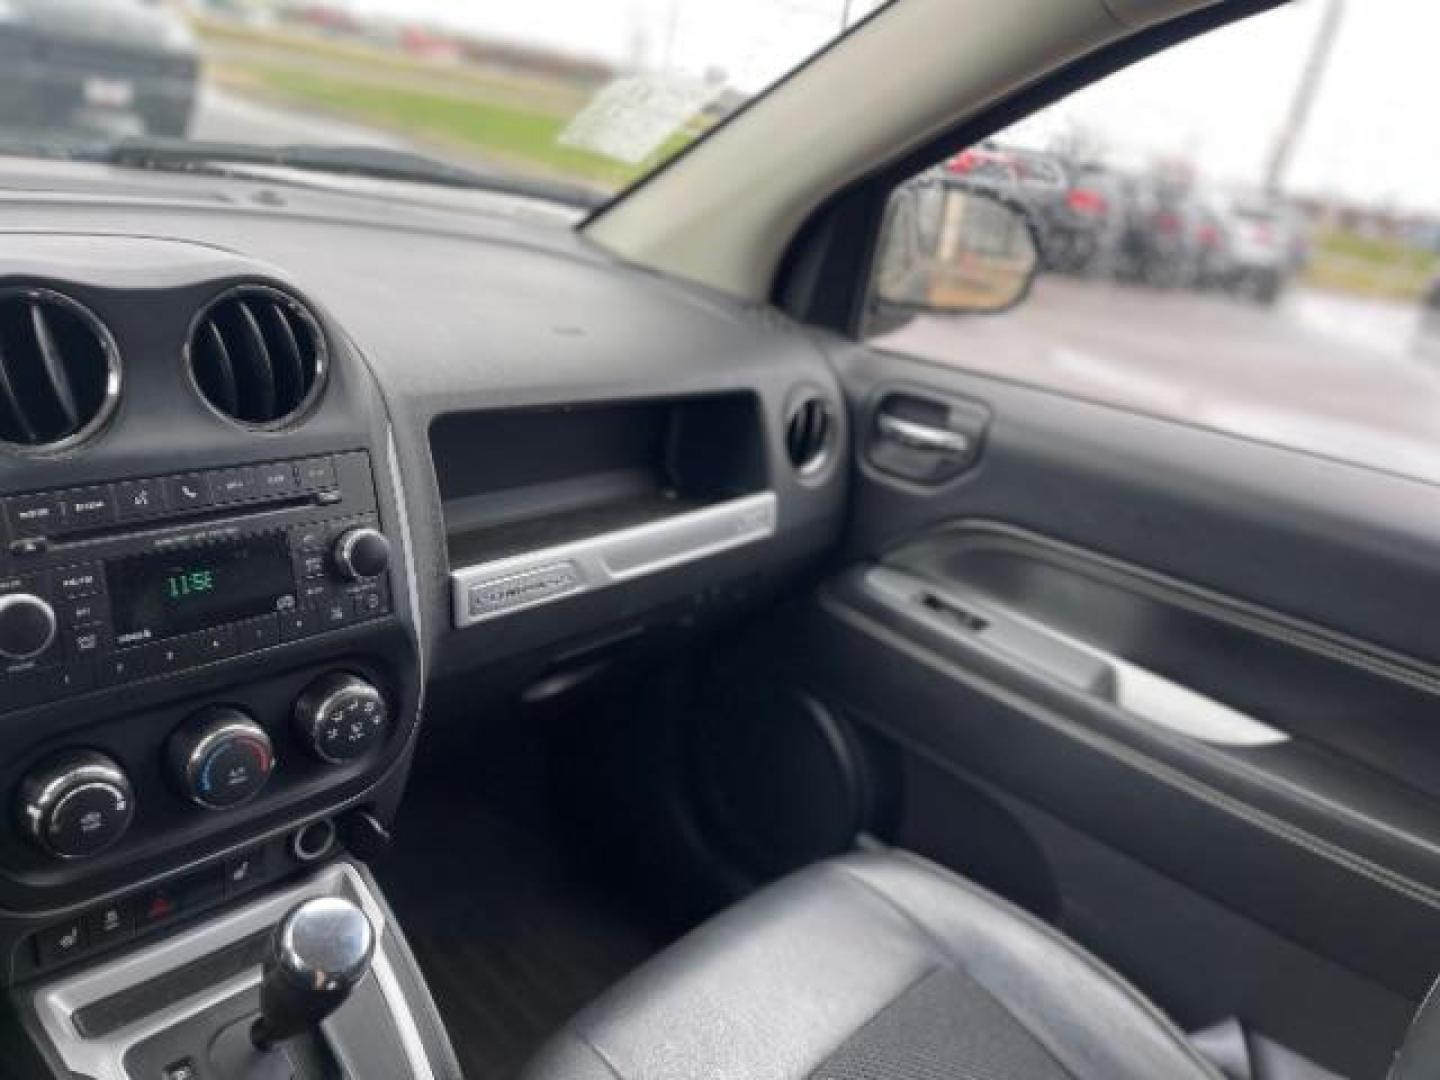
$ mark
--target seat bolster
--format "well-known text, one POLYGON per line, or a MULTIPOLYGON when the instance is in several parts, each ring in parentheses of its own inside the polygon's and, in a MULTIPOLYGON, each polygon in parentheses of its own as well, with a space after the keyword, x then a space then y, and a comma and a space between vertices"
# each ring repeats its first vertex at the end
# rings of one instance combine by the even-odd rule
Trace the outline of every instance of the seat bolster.
MULTIPOLYGON (((944 963, 930 940, 912 922, 832 863, 821 863, 782 880, 714 918, 627 977, 573 1019, 566 1037, 592 1046, 620 1080, 802 1080, 853 1033, 905 990, 944 963)), ((567 1073, 539 1070, 545 1055, 525 1075, 536 1080, 558 1080, 567 1073)))
POLYGON ((1178 1080, 1218 1080, 1220 1074, 1153 1003, 1099 959, 1045 923, 976 884, 907 852, 851 854, 832 863, 888 900, 934 940, 936 948, 992 994, 1078 1078, 1166 1076, 1178 1080))
POLYGON ((575 1017, 523 1074, 534 1080, 805 1080, 893 1003, 911 1004, 931 986, 936 973, 958 968, 997 1002, 996 1021, 1010 1015, 1076 1080, 1219 1080, 1219 1074, 1196 1054, 1157 1009, 1094 958, 1043 924, 982 889, 916 857, 887 853, 858 853, 815 865, 768 887, 699 928, 634 972, 575 1017))
POLYGON ((617 1080, 618 1074, 613 1071, 596 1049, 583 1040, 572 1027, 568 1026, 548 1041, 539 1053, 527 1066, 527 1074, 552 1080, 617 1080))

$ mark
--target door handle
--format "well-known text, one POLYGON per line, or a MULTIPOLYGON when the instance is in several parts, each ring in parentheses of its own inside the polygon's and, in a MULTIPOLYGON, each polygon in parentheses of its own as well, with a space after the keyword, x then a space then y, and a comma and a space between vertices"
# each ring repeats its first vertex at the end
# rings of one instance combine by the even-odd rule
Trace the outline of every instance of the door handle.
POLYGON ((951 480, 972 466, 978 460, 990 419, 990 411, 978 402, 937 393, 896 390, 884 395, 874 406, 868 435, 867 458, 875 469, 914 483, 933 485, 951 480))
POLYGON ((881 435, 909 448, 922 451, 963 456, 969 454, 974 441, 965 434, 920 423, 882 412, 877 416, 877 429, 881 435))

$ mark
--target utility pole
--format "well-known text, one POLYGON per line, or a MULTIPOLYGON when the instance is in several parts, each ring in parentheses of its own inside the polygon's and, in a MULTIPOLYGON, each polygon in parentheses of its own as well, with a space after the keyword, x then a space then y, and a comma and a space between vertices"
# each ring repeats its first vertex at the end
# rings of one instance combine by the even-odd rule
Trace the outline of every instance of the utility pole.
POLYGON ((1283 181, 1299 139, 1307 123, 1329 62, 1342 20, 1344 0, 1329 0, 1285 121, 1273 145, 1266 173, 1265 188, 1272 195, 1279 194, 1283 181))

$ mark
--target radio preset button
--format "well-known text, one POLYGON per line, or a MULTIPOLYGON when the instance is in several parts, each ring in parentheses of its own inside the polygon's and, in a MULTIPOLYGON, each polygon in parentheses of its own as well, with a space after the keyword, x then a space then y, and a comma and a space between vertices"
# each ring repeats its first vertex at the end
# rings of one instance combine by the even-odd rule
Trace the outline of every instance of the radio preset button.
POLYGON ((194 650, 187 639, 180 638, 155 643, 145 647, 143 661, 149 673, 158 674, 168 674, 182 669, 196 662, 193 658, 194 650))
POLYGON ((0 669, 0 707, 7 711, 12 711, 27 708, 49 699, 50 682, 48 670, 31 668, 20 672, 6 672, 0 669))
POLYGON ((186 650, 193 663, 202 664, 234 656, 239 648, 235 628, 230 625, 223 625, 192 635, 185 639, 186 650))
POLYGON ((114 523, 116 513, 114 495, 109 486, 99 486, 69 491, 62 494, 64 526, 67 531, 80 530, 114 523))
POLYGON ((85 565, 67 567, 56 571, 54 575, 54 585, 61 599, 68 601, 82 599, 98 595, 104 591, 104 583, 103 572, 98 564, 83 564, 85 565))
POLYGON ((322 628, 318 613, 313 608, 296 608, 279 614, 281 641, 294 641, 313 635, 322 628))
POLYGON ((205 508, 211 505, 210 489, 204 476, 199 473, 182 476, 172 477, 166 480, 165 485, 166 494, 170 507, 177 510, 205 508))
POLYGON ((64 526, 63 503, 53 493, 12 498, 8 502, 8 514, 14 536, 18 538, 47 536, 62 531, 64 526))
POLYGON ((61 667, 47 669, 47 685, 50 698, 58 698, 84 692, 92 688, 95 683, 95 666, 87 660, 74 660, 61 667))
POLYGON ((254 651, 276 645, 280 640, 280 623, 278 615, 267 615, 247 620, 236 627, 238 648, 240 652, 254 651))
POLYGON ((166 508, 165 485, 159 478, 122 482, 116 486, 116 501, 118 515, 121 521, 145 518, 164 512, 166 508))
POLYGON ((103 685, 123 685, 151 674, 155 672, 149 661, 153 655, 148 648, 128 650, 102 657, 97 663, 96 668, 98 681, 103 685))

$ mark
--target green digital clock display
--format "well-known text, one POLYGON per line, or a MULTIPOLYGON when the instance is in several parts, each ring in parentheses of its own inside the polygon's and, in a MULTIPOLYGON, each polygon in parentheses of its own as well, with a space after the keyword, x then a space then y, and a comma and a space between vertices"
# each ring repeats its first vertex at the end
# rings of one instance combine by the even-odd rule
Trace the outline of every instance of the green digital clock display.
POLYGON ((172 637, 285 611, 296 604, 294 570, 287 537, 278 532, 234 539, 206 541, 187 548, 150 551, 110 561, 105 568, 117 643, 121 646, 172 637))
POLYGON ((164 586, 166 595, 170 600, 180 600, 189 597, 213 593, 216 588, 216 576, 213 569, 189 569, 173 573, 166 577, 164 586))

